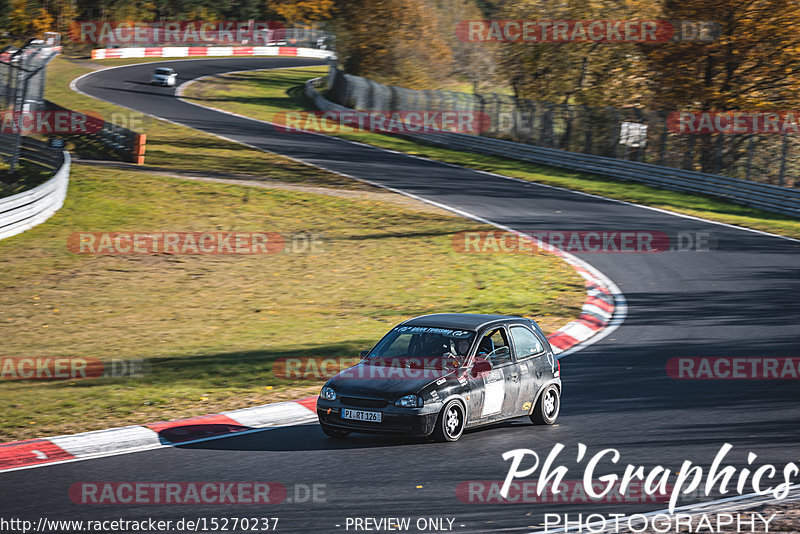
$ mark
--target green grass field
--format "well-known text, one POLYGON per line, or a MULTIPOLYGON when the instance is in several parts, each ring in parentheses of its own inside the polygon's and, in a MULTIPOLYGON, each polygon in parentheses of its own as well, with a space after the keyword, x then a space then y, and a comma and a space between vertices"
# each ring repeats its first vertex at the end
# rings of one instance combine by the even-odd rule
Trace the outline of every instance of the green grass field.
MULTIPOLYGON (((604 196, 610 198, 628 201, 722 222, 800 238, 800 220, 697 195, 692 195, 659 189, 640 184, 535 165, 507 159, 435 147, 394 136, 363 133, 335 134, 341 137, 468 167, 604 196)), ((324 75, 327 71, 326 67, 281 70, 280 72, 260 71, 236 73, 202 79, 191 84, 185 92, 186 100, 269 121, 276 112, 284 110, 304 110, 315 109, 297 88, 307 79, 324 75)))
MULTIPOLYGON (((164 168, 178 171, 189 171, 217 169, 224 167, 225 172, 251 175, 264 179, 310 183, 329 186, 350 186, 352 182, 285 158, 259 151, 201 132, 169 123, 73 92, 69 88, 70 80, 98 68, 136 62, 132 60, 77 61, 58 56, 48 68, 48 85, 46 89, 46 98, 62 106, 78 111, 94 111, 108 120, 115 113, 124 115, 127 121, 134 120, 147 135, 146 166, 164 168), (224 166, 220 165, 219 161, 225 161, 224 166)), ((82 155, 81 146, 77 154, 82 155)))
MULTIPOLYGON (((0 442, 205 414, 315 394, 322 382, 276 379, 271 364, 282 356, 352 357, 371 345, 394 324, 413 315, 443 311, 522 314, 536 319, 549 332, 576 317, 585 296, 583 281, 568 265, 549 255, 461 254, 452 247, 453 233, 485 227, 404 197, 185 128, 150 119, 144 125, 152 147, 146 167, 137 169, 75 163, 65 206, 44 224, 0 242, 0 328, 4 334, 0 357, 76 357, 148 361, 144 378, 108 378, 67 381, 0 381, 0 442), (88 231, 259 231, 321 234, 322 245, 316 252, 245 256, 134 255, 77 255, 65 247, 70 234, 88 231), (216 178, 212 170, 225 166, 230 184, 180 178, 216 178), (262 187, 235 183, 245 179, 262 187)), ((52 66, 47 97, 65 106, 111 113, 122 110, 68 91, 69 80, 91 68, 58 58, 52 66)))
POLYGON ((17 194, 24 191, 32 188, 48 180, 52 175, 52 171, 43 166, 24 160, 20 160, 19 165, 13 175, 10 172, 10 165, 6 162, 0 159, 0 198, 17 194))

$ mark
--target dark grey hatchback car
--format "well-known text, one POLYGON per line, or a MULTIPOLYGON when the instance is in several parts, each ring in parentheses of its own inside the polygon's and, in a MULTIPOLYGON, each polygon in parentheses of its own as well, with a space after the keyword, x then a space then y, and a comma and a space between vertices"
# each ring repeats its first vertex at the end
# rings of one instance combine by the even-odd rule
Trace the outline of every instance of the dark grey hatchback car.
POLYGON ((559 415, 561 390, 560 365, 542 331, 533 320, 513 316, 470 314, 431 314, 410 319, 393 328, 369 351, 362 352, 362 359, 358 364, 335 375, 322 388, 317 404, 317 412, 323 432, 332 437, 343 438, 353 432, 386 433, 433 437, 441 441, 457 441, 465 429, 527 415, 535 424, 553 424, 559 415))

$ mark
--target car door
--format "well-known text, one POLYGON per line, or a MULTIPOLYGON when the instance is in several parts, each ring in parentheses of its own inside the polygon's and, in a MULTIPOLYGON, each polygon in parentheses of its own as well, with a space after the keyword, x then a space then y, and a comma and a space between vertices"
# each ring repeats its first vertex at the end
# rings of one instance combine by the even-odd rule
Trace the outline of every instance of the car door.
POLYGON ((537 380, 537 391, 542 385, 553 377, 557 367, 557 361, 550 345, 547 341, 543 332, 539 329, 534 329, 534 331, 544 347, 544 352, 535 357, 535 366, 537 370, 536 376, 537 380))
POLYGON ((524 324, 512 324, 509 329, 514 349, 514 354, 519 370, 520 378, 518 400, 513 415, 525 415, 530 413, 536 394, 544 381, 544 377, 548 376, 545 372, 549 365, 547 358, 547 352, 545 344, 536 332, 524 324))
POLYGON ((483 375, 483 400, 481 404, 480 418, 487 420, 501 419, 508 417, 514 412, 518 397, 520 374, 512 355, 512 349, 507 330, 504 326, 497 326, 491 328, 483 334, 479 342, 476 357, 488 360, 492 365, 492 371, 483 375))

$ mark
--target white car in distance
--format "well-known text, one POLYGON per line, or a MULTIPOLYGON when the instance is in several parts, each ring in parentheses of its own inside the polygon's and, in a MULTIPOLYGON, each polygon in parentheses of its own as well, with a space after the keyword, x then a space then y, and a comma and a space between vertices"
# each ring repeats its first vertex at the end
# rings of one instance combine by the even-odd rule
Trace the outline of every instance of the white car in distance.
POLYGON ((174 86, 176 82, 177 74, 174 69, 166 67, 160 67, 155 69, 151 80, 151 84, 170 87, 174 86))

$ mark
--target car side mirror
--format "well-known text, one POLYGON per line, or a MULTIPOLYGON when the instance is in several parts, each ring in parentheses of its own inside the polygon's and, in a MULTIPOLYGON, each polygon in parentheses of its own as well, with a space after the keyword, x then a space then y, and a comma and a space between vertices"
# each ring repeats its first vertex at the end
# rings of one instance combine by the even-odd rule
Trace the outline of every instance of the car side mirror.
POLYGON ((364 359, 367 355, 369 352, 369 350, 362 350, 360 353, 361 360, 362 359, 364 359))
POLYGON ((472 373, 473 377, 477 377, 481 375, 486 374, 492 371, 493 367, 490 361, 486 360, 479 360, 474 363, 472 367, 472 373))

